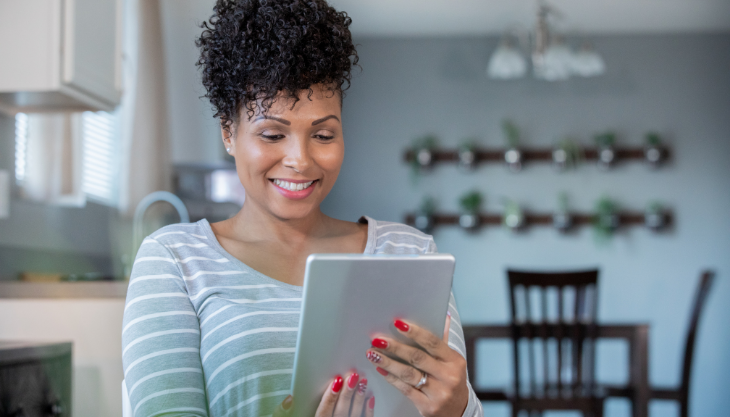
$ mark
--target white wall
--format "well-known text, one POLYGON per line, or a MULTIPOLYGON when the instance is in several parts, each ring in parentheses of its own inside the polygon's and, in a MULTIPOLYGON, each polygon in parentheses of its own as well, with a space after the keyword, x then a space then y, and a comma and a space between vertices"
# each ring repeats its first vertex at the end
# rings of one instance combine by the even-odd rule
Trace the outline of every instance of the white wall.
POLYGON ((55 300, 12 300, 4 299, 0 300, 0 339, 10 340, 45 341, 73 341, 73 417, 120 417, 122 408, 121 397, 121 382, 123 378, 121 344, 122 318, 124 307, 124 298, 106 300, 85 300, 79 299, 55 300))

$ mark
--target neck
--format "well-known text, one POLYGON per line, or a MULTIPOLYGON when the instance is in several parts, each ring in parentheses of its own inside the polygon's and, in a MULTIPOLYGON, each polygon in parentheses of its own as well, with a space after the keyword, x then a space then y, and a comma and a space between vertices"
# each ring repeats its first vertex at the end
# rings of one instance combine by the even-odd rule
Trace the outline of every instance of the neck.
POLYGON ((327 230, 327 225, 331 219, 323 213, 318 206, 304 217, 292 219, 280 218, 254 201, 247 199, 243 207, 232 219, 233 232, 240 238, 251 241, 276 241, 291 244, 301 243, 325 234, 327 230))

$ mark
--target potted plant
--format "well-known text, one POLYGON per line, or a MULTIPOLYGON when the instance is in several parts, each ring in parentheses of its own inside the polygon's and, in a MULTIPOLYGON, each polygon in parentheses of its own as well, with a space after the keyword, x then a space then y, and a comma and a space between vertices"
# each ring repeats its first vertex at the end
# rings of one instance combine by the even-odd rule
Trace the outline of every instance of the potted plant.
POLYGON ((654 168, 658 167, 663 161, 665 157, 665 153, 664 149, 662 145, 661 137, 656 132, 651 132, 646 134, 645 139, 646 140, 644 152, 645 159, 648 164, 654 168))
POLYGON ((476 141, 472 139, 464 141, 460 146, 458 150, 459 166, 462 170, 467 171, 471 171, 475 168, 476 162, 476 141))
POLYGON ((597 201, 595 211, 596 209, 594 220, 594 230, 598 240, 607 240, 611 238, 620 225, 620 218, 618 212, 618 206, 614 201, 607 197, 603 197, 597 201))
POLYGON ((483 201, 483 197, 481 193, 477 191, 472 191, 461 197, 459 202, 461 207, 462 213, 459 218, 459 225, 464 229, 472 231, 477 229, 480 224, 480 217, 479 212, 483 201))
POLYGON ((411 162, 415 172, 418 173, 430 169, 433 164, 433 155, 438 143, 437 137, 430 135, 426 136, 422 137, 415 140, 412 147, 413 155, 411 162))
POLYGON ((569 208, 569 203, 567 193, 564 192, 559 195, 558 200, 558 210, 554 213, 552 217, 553 225, 556 229, 562 233, 566 233, 572 228, 573 224, 573 219, 570 213, 569 208))
POLYGON ((505 208, 503 216, 503 224, 509 229, 513 231, 520 230, 525 224, 525 216, 523 211, 519 204, 512 200, 505 200, 505 208))
POLYGON ((666 211, 662 204, 658 202, 653 202, 648 205, 644 215, 644 222, 646 227, 654 231, 659 231, 663 229, 668 225, 667 216, 666 211))
POLYGON ((565 138, 559 142, 552 152, 553 164, 558 171, 564 171, 568 169, 574 169, 582 158, 582 149, 576 142, 569 138, 565 138))
POLYGON ((601 134, 596 135, 595 139, 597 147, 597 156, 599 169, 600 168, 607 170, 614 164, 616 157, 616 153, 614 148, 616 140, 616 134, 612 132, 606 132, 601 134))
POLYGON ((507 165, 511 171, 516 172, 521 171, 523 156, 519 148, 519 131, 516 125, 509 120, 503 120, 502 126, 507 144, 507 150, 505 151, 504 158, 507 165))
POLYGON ((425 233, 429 233, 432 231, 434 224, 434 215, 436 208, 436 202, 432 197, 428 196, 423 199, 423 200, 415 216, 414 223, 416 228, 421 231, 425 233))

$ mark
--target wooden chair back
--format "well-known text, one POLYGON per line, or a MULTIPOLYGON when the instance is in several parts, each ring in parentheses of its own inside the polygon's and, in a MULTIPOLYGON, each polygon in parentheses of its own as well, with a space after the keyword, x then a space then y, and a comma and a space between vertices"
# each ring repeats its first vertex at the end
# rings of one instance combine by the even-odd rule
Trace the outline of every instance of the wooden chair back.
POLYGON ((691 371, 697 328, 700 316, 704 308, 715 274, 711 271, 703 271, 695 296, 694 302, 692 308, 688 332, 686 337, 681 384, 680 389, 684 398, 689 399, 689 387, 691 375, 691 371))
POLYGON ((598 292, 597 287, 598 269, 572 272, 532 272, 511 270, 507 271, 510 292, 514 365, 514 398, 571 398, 591 396, 594 389, 594 362, 598 292))

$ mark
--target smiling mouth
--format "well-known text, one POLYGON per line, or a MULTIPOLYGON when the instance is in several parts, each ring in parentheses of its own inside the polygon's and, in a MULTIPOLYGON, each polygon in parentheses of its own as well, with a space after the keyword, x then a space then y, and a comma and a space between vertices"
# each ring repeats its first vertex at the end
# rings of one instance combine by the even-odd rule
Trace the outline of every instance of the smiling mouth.
POLYGON ((319 180, 314 180, 306 182, 293 182, 277 179, 273 179, 272 182, 277 186, 283 189, 294 192, 302 191, 312 186, 312 185, 319 180))

